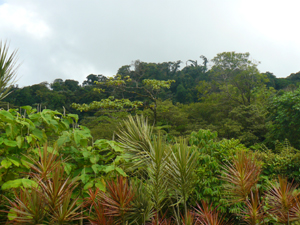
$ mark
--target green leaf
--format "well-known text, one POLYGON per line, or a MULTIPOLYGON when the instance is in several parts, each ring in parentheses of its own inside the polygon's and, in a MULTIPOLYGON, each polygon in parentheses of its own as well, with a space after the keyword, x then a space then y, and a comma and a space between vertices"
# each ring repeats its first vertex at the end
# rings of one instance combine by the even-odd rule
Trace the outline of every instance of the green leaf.
POLYGON ((12 165, 12 162, 6 159, 4 159, 1 161, 1 165, 5 168, 7 169, 8 168, 12 165))
POLYGON ((30 114, 32 110, 32 107, 30 106, 22 106, 21 108, 26 110, 28 115, 29 114, 30 114))
POLYGON ((36 129, 33 130, 32 133, 34 135, 40 140, 44 139, 43 138, 43 132, 40 130, 36 128, 36 129))
POLYGON ((115 170, 121 175, 125 177, 128 175, 123 171, 124 170, 118 167, 116 167, 115 170))
POLYGON ((111 171, 115 170, 115 166, 113 165, 108 165, 110 166, 106 166, 104 169, 104 172, 107 173, 111 172, 111 171))
POLYGON ((18 136, 16 137, 17 145, 20 149, 21 148, 24 141, 24 137, 20 136, 18 136))
POLYGON ((80 145, 84 147, 87 147, 88 143, 88 140, 86 139, 80 139, 80 145))
POLYGON ((59 147, 68 142, 70 142, 70 140, 69 133, 65 131, 64 131, 62 136, 58 138, 60 139, 57 140, 57 143, 58 147, 59 147))
POLYGON ((95 164, 96 163, 98 162, 100 158, 99 155, 92 155, 90 158, 91 163, 95 164))
POLYGON ((10 112, 3 110, 0 111, 0 116, 1 116, 9 120, 14 120, 14 117, 13 116, 10 112))
POLYGON ((26 167, 28 170, 30 167, 31 163, 27 161, 28 159, 24 157, 22 157, 21 160, 22 165, 26 167))
POLYGON ((96 187, 100 189, 100 190, 105 192, 106 191, 106 187, 103 181, 98 181, 100 182, 96 182, 95 185, 96 187))
POLYGON ((4 144, 7 146, 12 147, 16 147, 17 146, 17 142, 15 141, 10 140, 6 139, 4 139, 4 144))
POLYGON ((76 124, 77 123, 79 118, 77 114, 67 114, 67 116, 72 118, 75 119, 76 124))
POLYGON ((7 159, 12 162, 15 166, 19 167, 21 163, 20 160, 16 157, 12 156, 8 156, 7 159))
POLYGON ((22 184, 24 187, 25 188, 37 187, 38 185, 35 181, 23 178, 22 180, 22 184))
POLYGON ((82 156, 83 154, 84 158, 89 158, 90 157, 92 153, 88 151, 82 151, 82 156))
POLYGON ((97 174, 101 171, 104 171, 105 167, 106 166, 95 164, 91 166, 93 167, 92 168, 95 174, 97 174))
POLYGON ((79 132, 79 130, 75 130, 74 133, 74 138, 76 145, 79 145, 80 143, 81 136, 79 132))
POLYGON ((92 181, 90 181, 87 183, 85 185, 83 189, 86 190, 92 187, 93 187, 94 183, 93 179, 92 181))
POLYGON ((22 187, 22 186, 26 188, 37 187, 37 183, 35 181, 23 178, 24 179, 21 179, 11 180, 4 183, 1 188, 3 189, 1 190, 5 190, 13 188, 17 188, 22 187))
POLYGON ((122 156, 117 156, 115 160, 114 159, 114 163, 118 163, 122 160, 123 160, 124 157, 122 156))
POLYGON ((32 140, 32 137, 30 136, 26 136, 26 139, 29 144, 32 140))
POLYGON ((64 169, 68 176, 69 174, 70 176, 70 174, 72 170, 72 165, 74 164, 68 163, 64 163, 63 166, 64 164, 64 169))
POLYGON ((8 213, 8 219, 11 220, 15 220, 13 219, 17 218, 17 214, 12 210, 14 209, 10 209, 8 213))
POLYGON ((115 152, 123 152, 123 149, 119 146, 118 145, 116 142, 112 141, 108 141, 108 142, 112 149, 114 149, 115 152))
POLYGON ((84 168, 81 173, 81 177, 80 175, 81 181, 84 183, 82 184, 86 184, 90 178, 91 177, 87 174, 86 173, 86 168, 84 168))

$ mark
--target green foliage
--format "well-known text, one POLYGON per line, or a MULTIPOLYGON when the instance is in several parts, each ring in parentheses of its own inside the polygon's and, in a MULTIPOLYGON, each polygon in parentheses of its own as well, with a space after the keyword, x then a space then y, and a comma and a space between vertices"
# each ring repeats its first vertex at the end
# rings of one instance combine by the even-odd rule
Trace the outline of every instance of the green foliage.
POLYGON ((263 163, 263 175, 269 180, 276 179, 279 174, 290 179, 291 180, 295 180, 297 183, 300 182, 299 176, 300 174, 299 167, 300 169, 300 153, 298 149, 293 148, 286 139, 283 143, 277 142, 274 150, 272 150, 262 146, 262 147, 256 150, 259 158, 263 163))
POLYGON ((273 98, 270 102, 268 106, 269 116, 268 131, 267 138, 267 142, 274 146, 276 140, 282 141, 287 138, 294 147, 299 148, 300 144, 299 130, 300 128, 300 119, 299 121, 300 115, 300 88, 296 89, 298 90, 285 92, 283 95, 278 95, 273 98))
POLYGON ((32 171, 29 176, 37 185, 29 187, 20 190, 20 196, 16 192, 14 201, 8 199, 9 205, 9 219, 13 224, 67 224, 75 220, 79 220, 81 216, 80 208, 82 207, 82 204, 78 204, 78 197, 71 196, 78 183, 76 178, 72 179, 64 176, 64 171, 62 164, 61 157, 57 157, 54 151, 50 152, 45 144, 43 150, 39 149, 39 153, 40 159, 36 161, 30 157, 26 158, 31 162, 30 167, 32 171))
POLYGON ((110 97, 106 99, 102 99, 101 101, 95 101, 89 104, 80 104, 74 103, 73 102, 72 107, 80 111, 86 111, 93 110, 98 109, 96 110, 103 109, 107 109, 117 111, 131 111, 136 109, 143 104, 142 103, 141 101, 133 101, 133 102, 128 99, 116 99, 112 96, 110 96, 110 97))
POLYGON ((12 109, 8 111, 2 110, 0 112, 0 116, 1 120, 0 125, 0 141, 1 153, 0 184, 3 185, 7 182, 18 178, 24 172, 28 171, 28 163, 22 154, 34 154, 33 149, 38 145, 42 145, 47 142, 51 142, 63 134, 63 130, 72 130, 70 126, 76 123, 78 118, 74 115, 71 114, 64 116, 56 111, 44 110, 40 113, 28 106, 24 106, 19 112, 12 109))
POLYGON ((212 81, 211 83, 204 83, 199 87, 199 91, 205 96, 211 93, 211 98, 215 99, 224 103, 228 103, 240 105, 248 105, 252 103, 254 99, 253 93, 253 89, 262 86, 267 80, 264 75, 260 74, 257 68, 257 64, 250 60, 249 59, 250 54, 248 53, 223 52, 218 54, 211 60, 214 64, 210 72, 210 74, 212 81), (220 90, 217 92, 212 90, 220 90))
MULTIPOLYGON (((233 155, 237 152, 245 148, 238 140, 228 140, 224 139, 220 141, 217 140, 217 132, 211 132, 208 130, 199 130, 199 132, 192 132, 191 136, 189 141, 194 150, 199 152, 198 163, 196 171, 197 179, 197 183, 195 186, 195 191, 192 197, 193 200, 199 202, 203 200, 216 206, 219 206, 219 210, 222 212, 228 212, 228 205, 225 192, 223 187, 224 183, 219 177, 221 176, 223 169, 223 163, 229 163, 232 159, 233 155)), ((234 207, 231 208, 234 210, 234 207)))

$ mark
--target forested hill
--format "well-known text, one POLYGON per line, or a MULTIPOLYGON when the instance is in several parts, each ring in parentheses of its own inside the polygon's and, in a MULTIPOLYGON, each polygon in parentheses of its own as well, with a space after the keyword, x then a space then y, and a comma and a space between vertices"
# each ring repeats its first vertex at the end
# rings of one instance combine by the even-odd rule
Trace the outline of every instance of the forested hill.
POLYGON ((276 140, 283 140, 288 137, 293 145, 299 145, 297 135, 283 127, 277 130, 280 123, 290 123, 285 121, 274 121, 279 110, 274 105, 274 101, 281 101, 279 98, 290 93, 296 93, 300 79, 300 72, 292 74, 285 78, 278 78, 270 72, 259 73, 256 64, 249 60, 249 53, 224 52, 219 54, 209 62, 207 58, 202 56, 197 60, 155 63, 142 62, 138 60, 131 65, 120 66, 115 77, 111 78, 101 75, 90 74, 82 84, 72 79, 63 80, 59 78, 50 83, 45 82, 21 88, 14 87, 11 94, 1 103, 3 107, 16 107, 28 105, 41 109, 45 108, 79 114, 81 123, 88 126, 96 138, 111 138, 117 122, 129 113, 143 113, 156 123, 157 128, 169 134, 170 137, 189 134, 191 131, 203 128, 218 132, 220 137, 239 139, 248 146, 263 142, 269 145, 274 145, 276 140), (88 104, 95 102, 93 106, 88 104))

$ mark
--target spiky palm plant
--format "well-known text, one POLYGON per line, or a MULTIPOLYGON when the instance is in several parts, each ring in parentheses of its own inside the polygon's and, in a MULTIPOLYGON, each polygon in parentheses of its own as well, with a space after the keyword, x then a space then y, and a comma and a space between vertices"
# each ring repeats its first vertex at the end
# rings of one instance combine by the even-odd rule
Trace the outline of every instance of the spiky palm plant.
POLYGON ((134 185, 134 190, 135 196, 132 202, 132 207, 131 205, 132 210, 129 212, 129 216, 133 222, 131 223, 138 225, 145 225, 150 222, 154 215, 154 205, 151 199, 151 195, 148 191, 147 186, 149 184, 140 181, 136 181, 134 185))
POLYGON ((106 186, 107 190, 105 193, 103 192, 100 193, 101 200, 101 204, 105 207, 105 215, 116 218, 115 219, 115 224, 125 224, 128 219, 127 216, 128 216, 128 212, 132 210, 132 202, 134 198, 134 195, 133 188, 129 183, 127 179, 123 177, 117 177, 117 181, 109 181, 106 186))
POLYGON ((39 178, 44 180, 50 178, 51 174, 54 169, 59 167, 61 163, 66 161, 66 159, 62 161, 62 157, 57 154, 57 148, 55 145, 51 153, 49 149, 48 150, 48 146, 46 142, 41 150, 40 148, 38 153, 39 157, 39 161, 35 159, 29 155, 24 155, 27 159, 29 161, 28 164, 31 169, 31 176, 36 176, 33 174, 36 174, 39 178))
POLYGON ((20 195, 15 192, 14 196, 15 198, 16 199, 12 200, 7 199, 9 204, 8 206, 9 212, 7 212, 10 219, 10 223, 15 224, 43 224, 47 213, 46 209, 45 200, 41 195, 39 190, 36 188, 32 188, 30 191, 26 189, 21 189, 20 191, 20 195))
MULTIPOLYGON (((71 196, 74 190, 77 186, 78 177, 73 179, 69 177, 64 177, 64 169, 60 164, 58 167, 53 169, 51 178, 46 180, 39 180, 39 187, 41 188, 41 192, 45 198, 48 208, 48 215, 50 215, 51 221, 58 224, 65 224, 71 221, 75 220, 79 220, 81 217, 81 211, 80 213, 81 204, 77 204, 80 197, 74 198, 72 201, 71 196)), ((36 175, 35 178, 39 179, 36 175)))
POLYGON ((242 208, 240 213, 238 213, 248 225, 258 225, 263 224, 266 217, 267 217, 266 213, 263 208, 264 204, 264 203, 261 199, 260 194, 258 189, 256 187, 255 191, 253 191, 251 190, 249 198, 247 198, 245 202, 245 206, 242 208))
POLYGON ((134 117, 130 115, 127 120, 124 120, 117 134, 118 140, 121 144, 132 163, 130 166, 132 170, 140 167, 145 168, 150 159, 149 154, 150 150, 152 146, 151 140, 152 136, 153 127, 149 125, 147 119, 143 117, 143 115, 134 117))
POLYGON ((261 172, 261 165, 258 164, 255 156, 250 153, 246 153, 245 151, 239 151, 236 156, 233 160, 233 162, 228 164, 223 167, 224 170, 222 179, 228 182, 225 187, 230 200, 233 202, 237 202, 246 201, 251 190, 259 180, 259 176, 261 172))
POLYGON ((196 222, 195 213, 191 211, 188 211, 187 215, 185 216, 187 217, 182 217, 182 224, 185 225, 196 225, 196 222))
POLYGON ((167 167, 168 159, 170 155, 170 149, 163 138, 161 136, 153 137, 153 143, 150 148, 149 157, 150 159, 148 165, 149 187, 149 191, 151 195, 154 206, 155 211, 156 215, 156 219, 164 204, 164 202, 167 196, 167 191, 169 179, 168 181, 167 176, 168 178, 167 167))
POLYGON ((108 225, 112 225, 115 223, 114 222, 113 218, 106 215, 105 214, 105 206, 102 205, 102 203, 100 195, 101 192, 99 188, 96 188, 94 192, 92 189, 87 190, 89 191, 88 192, 89 197, 86 198, 84 202, 84 206, 86 207, 89 214, 89 215, 87 218, 89 221, 91 225, 101 225, 105 224, 108 225))
POLYGON ((298 204, 299 198, 299 193, 296 192, 297 185, 288 182, 286 178, 282 178, 280 175, 275 183, 271 184, 270 188, 267 193, 266 196, 268 200, 268 204, 269 208, 268 212, 280 222, 285 224, 289 224, 291 222, 299 219, 299 215, 296 209, 298 204))
POLYGON ((177 202, 177 206, 181 202, 183 202, 184 210, 184 217, 187 221, 188 208, 187 210, 187 201, 191 192, 192 192, 196 180, 195 177, 195 171, 197 164, 197 152, 192 150, 188 147, 186 142, 182 138, 178 144, 174 145, 172 150, 171 157, 169 157, 167 169, 168 177, 168 184, 176 193, 180 198, 179 202, 177 202))
POLYGON ((148 124, 146 119, 142 116, 134 116, 136 117, 129 116, 127 120, 124 123, 118 134, 118 139, 124 148, 126 154, 130 155, 130 164, 126 165, 131 169, 135 169, 139 168, 142 175, 148 179, 148 185, 154 207, 158 225, 158 216, 161 209, 167 196, 167 173, 166 169, 168 158, 171 153, 170 148, 167 144, 164 138, 159 135, 157 136, 152 135, 153 127, 148 124))
POLYGON ((0 100, 3 100, 10 92, 11 87, 10 86, 14 84, 16 81, 16 74, 18 67, 16 64, 17 58, 17 50, 14 50, 10 55, 9 52, 9 45, 5 42, 0 41, 0 100))
POLYGON ((194 212, 196 219, 196 224, 203 225, 222 225, 227 224, 229 225, 230 223, 225 221, 224 219, 224 215, 220 214, 217 207, 213 208, 211 203, 211 205, 210 205, 203 201, 201 201, 202 208, 197 202, 197 208, 195 208, 195 212, 194 212))
POLYGON ((17 224, 21 220, 29 220, 42 221, 42 223, 31 223, 34 224, 41 224, 46 223, 63 225, 61 224, 70 224, 71 221, 82 219, 81 213, 81 202, 80 204, 77 197, 72 199, 71 195, 78 184, 76 182, 78 178, 73 179, 64 176, 64 170, 59 157, 53 156, 54 153, 47 150, 47 146, 45 145, 43 150, 39 149, 40 160, 36 160, 28 157, 32 171, 29 175, 38 185, 38 187, 34 187, 29 190, 24 189, 22 198, 15 196, 15 201, 9 201, 10 205, 10 211, 20 211, 19 209, 25 210, 27 214, 19 213, 17 217, 10 222, 17 224), (35 216, 29 216, 28 213, 29 212, 35 216), (35 217, 39 215, 39 219, 35 217))

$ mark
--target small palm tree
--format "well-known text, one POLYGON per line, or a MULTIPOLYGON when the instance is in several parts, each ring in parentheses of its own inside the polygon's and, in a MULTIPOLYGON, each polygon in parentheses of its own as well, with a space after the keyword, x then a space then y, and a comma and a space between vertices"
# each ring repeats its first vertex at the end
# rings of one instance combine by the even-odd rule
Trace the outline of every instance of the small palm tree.
POLYGON ((18 67, 18 65, 16 65, 17 59, 17 50, 15 50, 10 54, 8 53, 9 47, 9 45, 5 42, 0 41, 0 100, 2 100, 9 94, 10 94, 11 85, 13 85, 16 81, 16 74, 18 67))

